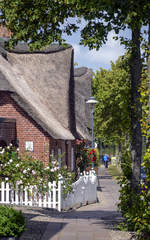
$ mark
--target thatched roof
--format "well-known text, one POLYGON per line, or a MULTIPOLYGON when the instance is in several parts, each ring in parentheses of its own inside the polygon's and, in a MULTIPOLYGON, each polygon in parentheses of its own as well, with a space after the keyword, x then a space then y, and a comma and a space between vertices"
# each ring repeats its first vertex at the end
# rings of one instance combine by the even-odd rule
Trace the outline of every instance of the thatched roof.
POLYGON ((20 44, 12 51, 5 51, 3 43, 1 40, 0 47, 0 90, 11 91, 11 97, 47 132, 55 139, 68 139, 72 140, 76 137, 75 125, 74 100, 72 96, 73 90, 73 73, 72 69, 73 63, 73 50, 71 46, 61 47, 54 45, 42 51, 37 51, 33 53, 29 52, 26 44, 20 44))
POLYGON ((75 102, 76 116, 76 120, 77 130, 81 137, 85 139, 91 139, 90 133, 91 125, 91 111, 89 105, 85 102, 90 98, 91 94, 91 86, 92 74, 92 70, 84 67, 75 69, 74 68, 75 87, 75 102))

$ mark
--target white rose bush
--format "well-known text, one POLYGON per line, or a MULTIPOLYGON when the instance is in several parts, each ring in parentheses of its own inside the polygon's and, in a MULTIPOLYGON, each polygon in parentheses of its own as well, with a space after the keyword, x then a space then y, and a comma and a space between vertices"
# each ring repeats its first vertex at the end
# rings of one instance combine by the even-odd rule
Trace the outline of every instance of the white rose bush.
POLYGON ((35 186, 38 188, 39 192, 44 193, 48 190, 48 183, 54 181, 58 182, 60 180, 62 181, 63 191, 64 195, 71 192, 72 188, 71 186, 74 180, 74 174, 70 172, 69 171, 66 167, 59 167, 58 161, 53 157, 52 161, 50 162, 49 162, 48 166, 44 166, 43 162, 38 159, 36 159, 27 153, 23 155, 19 155, 19 149, 14 148, 11 144, 5 148, 0 148, 0 183, 3 182, 7 182, 11 184, 11 187, 15 189, 16 185, 17 184, 19 188, 24 188, 26 187, 27 189, 33 186, 35 186))

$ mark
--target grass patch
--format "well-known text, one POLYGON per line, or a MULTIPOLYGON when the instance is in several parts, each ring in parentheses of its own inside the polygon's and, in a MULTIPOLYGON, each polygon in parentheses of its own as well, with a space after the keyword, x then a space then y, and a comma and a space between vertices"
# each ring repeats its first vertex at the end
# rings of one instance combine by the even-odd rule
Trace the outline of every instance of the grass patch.
POLYGON ((122 176, 122 174, 121 170, 116 167, 117 166, 109 165, 108 171, 112 176, 112 177, 116 179, 117 177, 122 176))

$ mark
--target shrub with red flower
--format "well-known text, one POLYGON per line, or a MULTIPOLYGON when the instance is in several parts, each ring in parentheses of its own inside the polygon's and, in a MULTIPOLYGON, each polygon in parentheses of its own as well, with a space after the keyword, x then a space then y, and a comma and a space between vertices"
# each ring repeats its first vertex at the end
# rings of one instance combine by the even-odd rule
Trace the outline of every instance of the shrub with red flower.
POLYGON ((90 160, 88 161, 94 162, 95 160, 95 150, 93 148, 89 153, 88 159, 90 160))

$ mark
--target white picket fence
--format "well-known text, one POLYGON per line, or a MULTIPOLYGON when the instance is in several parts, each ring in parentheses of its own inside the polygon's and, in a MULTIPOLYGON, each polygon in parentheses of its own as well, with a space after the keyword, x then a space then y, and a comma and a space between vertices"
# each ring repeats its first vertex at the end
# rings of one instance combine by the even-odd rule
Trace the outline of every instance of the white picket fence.
POLYGON ((17 185, 15 190, 12 189, 9 183, 6 183, 2 182, 0 188, 0 204, 8 204, 24 206, 40 207, 47 208, 51 208, 56 209, 59 211, 61 211, 61 182, 58 182, 58 186, 57 186, 55 181, 52 182, 54 183, 49 183, 49 190, 45 195, 41 195, 38 191, 36 187, 32 187, 27 189, 19 189, 18 190, 17 185))
POLYGON ((15 190, 12 189, 9 183, 4 183, 3 181, 0 185, 0 204, 8 204, 24 206, 40 207, 45 208, 51 208, 56 209, 59 211, 66 209, 71 208, 78 206, 80 206, 83 204, 92 203, 97 201, 97 190, 96 192, 97 184, 97 178, 94 172, 91 172, 87 175, 85 172, 83 176, 82 176, 72 185, 73 189, 72 193, 68 194, 66 198, 63 197, 62 190, 62 181, 59 181, 57 186, 55 180, 51 183, 49 183, 49 190, 45 195, 41 195, 38 191, 36 187, 32 187, 27 189, 20 189, 16 186, 15 190))
POLYGON ((73 189, 72 193, 67 196, 66 198, 62 198, 62 209, 67 209, 79 207, 86 204, 95 203, 97 200, 97 177, 95 173, 95 171, 91 171, 88 173, 84 172, 84 174, 72 185, 73 189))

